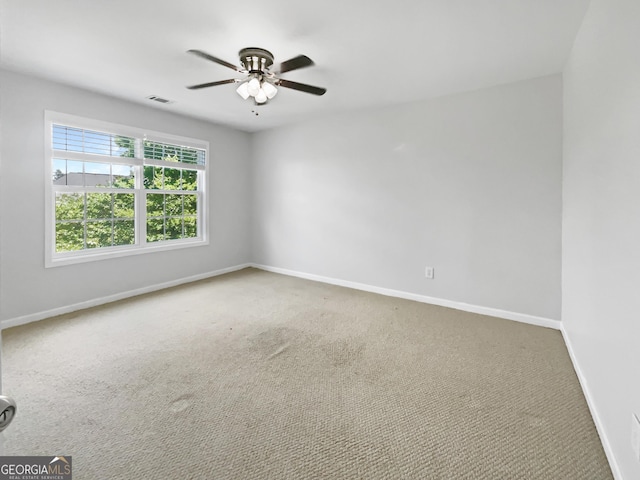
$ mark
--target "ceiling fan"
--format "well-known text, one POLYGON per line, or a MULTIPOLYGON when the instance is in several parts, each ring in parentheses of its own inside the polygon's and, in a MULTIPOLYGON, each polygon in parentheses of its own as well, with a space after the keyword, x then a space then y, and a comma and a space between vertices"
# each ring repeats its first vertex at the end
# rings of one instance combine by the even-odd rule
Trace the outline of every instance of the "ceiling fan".
POLYGON ((313 61, 305 55, 299 55, 282 63, 272 71, 274 56, 268 51, 261 48, 250 47, 239 50, 239 55, 241 67, 237 66, 199 50, 193 49, 187 52, 235 70, 246 77, 242 78, 236 78, 188 86, 187 88, 193 90, 233 83, 241 83, 236 91, 244 99, 252 98, 257 106, 265 104, 277 94, 277 87, 284 87, 315 95, 322 95, 326 92, 325 88, 300 83, 280 78, 283 73, 314 65, 313 61))

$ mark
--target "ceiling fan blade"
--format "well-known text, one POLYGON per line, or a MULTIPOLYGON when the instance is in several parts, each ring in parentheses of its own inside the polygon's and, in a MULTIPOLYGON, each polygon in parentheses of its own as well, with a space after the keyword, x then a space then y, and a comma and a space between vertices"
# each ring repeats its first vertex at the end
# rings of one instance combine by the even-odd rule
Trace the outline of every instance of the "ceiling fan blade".
POLYGON ((241 72, 242 70, 237 66, 218 58, 199 50, 195 49, 187 50, 187 53, 190 53, 219 64, 232 69, 236 71, 241 72))
POLYGON ((187 86, 186 88, 193 90, 205 88, 210 87, 227 84, 240 82, 242 80, 234 79, 226 79, 228 80, 223 80, 214 82, 210 82, 202 84, 187 86))
POLYGON ((274 73, 278 74, 314 65, 314 62, 308 57, 304 55, 300 55, 290 59, 280 64, 279 69, 274 73))
POLYGON ((324 88, 314 86, 283 79, 279 79, 274 83, 280 86, 316 95, 322 95, 328 91, 324 88))

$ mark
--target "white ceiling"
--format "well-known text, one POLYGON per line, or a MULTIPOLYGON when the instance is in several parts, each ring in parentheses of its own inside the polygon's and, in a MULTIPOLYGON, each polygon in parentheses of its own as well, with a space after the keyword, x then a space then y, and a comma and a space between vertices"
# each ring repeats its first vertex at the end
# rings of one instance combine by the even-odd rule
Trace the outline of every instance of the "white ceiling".
POLYGON ((296 0, 205 0, 0 0, 0 67, 31 74, 163 109, 251 131, 255 131, 336 111, 400 103, 486 87, 561 72, 590 0, 390 0, 368 1, 328 0, 311 2, 296 0), (328 88, 328 92, 321 97, 283 88, 269 104, 258 108, 259 117, 250 113, 255 107, 235 94, 233 84, 192 91, 184 86, 235 77, 235 71, 185 53, 189 49, 199 49, 237 65, 237 51, 250 45, 269 49, 279 62, 303 53, 315 60, 316 66, 282 74, 283 78, 328 88), (145 99, 153 94, 175 101, 163 106, 145 99))

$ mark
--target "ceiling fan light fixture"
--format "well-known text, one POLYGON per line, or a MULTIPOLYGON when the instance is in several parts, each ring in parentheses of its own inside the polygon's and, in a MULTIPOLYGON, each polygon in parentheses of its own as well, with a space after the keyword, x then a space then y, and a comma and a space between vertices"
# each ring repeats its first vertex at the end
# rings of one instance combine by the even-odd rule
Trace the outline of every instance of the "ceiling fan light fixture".
POLYGON ((236 90, 236 91, 244 100, 248 99, 250 95, 248 89, 248 82, 244 82, 240 84, 240 85, 236 90))
POLYGON ((248 94, 254 97, 259 94, 260 88, 260 81, 257 77, 253 77, 248 83, 248 94))
POLYGON ((277 91, 276 87, 272 84, 266 81, 263 81, 262 85, 262 89, 268 99, 272 99, 277 93, 277 91))
POLYGON ((255 97, 255 99, 256 103, 261 104, 266 102, 268 98, 265 92, 262 88, 260 88, 258 93, 255 97))

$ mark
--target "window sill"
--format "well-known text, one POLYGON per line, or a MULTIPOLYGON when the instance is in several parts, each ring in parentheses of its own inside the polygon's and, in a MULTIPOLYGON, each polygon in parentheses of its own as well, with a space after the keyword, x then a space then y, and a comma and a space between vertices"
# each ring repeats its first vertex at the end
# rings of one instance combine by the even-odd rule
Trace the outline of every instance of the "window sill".
POLYGON ((103 248, 95 252, 88 252, 85 250, 81 252, 74 252, 66 254, 61 254, 45 259, 45 268, 49 268, 104 260, 135 255, 141 255, 158 252, 205 246, 209 245, 209 240, 195 239, 191 240, 176 240, 156 245, 134 246, 103 248))

